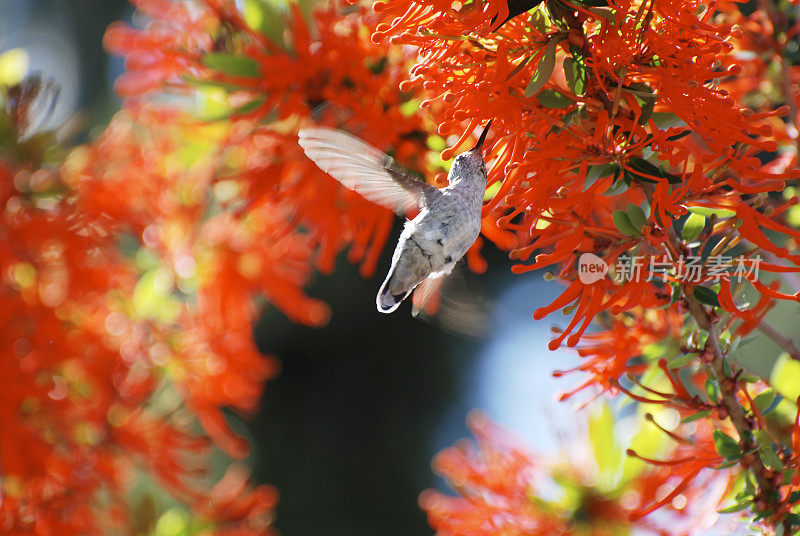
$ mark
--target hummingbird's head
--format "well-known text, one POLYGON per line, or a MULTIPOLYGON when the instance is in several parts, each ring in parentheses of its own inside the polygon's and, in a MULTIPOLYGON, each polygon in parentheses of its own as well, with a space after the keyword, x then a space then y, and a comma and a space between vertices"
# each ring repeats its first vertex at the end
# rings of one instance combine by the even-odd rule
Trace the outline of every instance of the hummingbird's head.
POLYGON ((473 148, 455 157, 449 175, 449 181, 451 185, 466 177, 481 177, 485 182, 487 173, 484 159, 482 153, 483 145, 491 123, 491 119, 487 124, 480 136, 478 141, 473 148))

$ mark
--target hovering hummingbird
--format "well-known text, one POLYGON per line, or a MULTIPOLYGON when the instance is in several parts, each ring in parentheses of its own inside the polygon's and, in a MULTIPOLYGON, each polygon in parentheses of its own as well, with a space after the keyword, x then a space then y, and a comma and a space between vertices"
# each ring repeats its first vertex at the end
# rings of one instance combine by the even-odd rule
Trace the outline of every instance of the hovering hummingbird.
POLYGON ((481 150, 492 121, 488 122, 473 149, 457 155, 448 174, 449 186, 440 190, 415 178, 389 155, 342 131, 321 127, 299 130, 299 143, 307 156, 332 177, 369 200, 393 210, 403 217, 408 209, 419 208, 420 212, 413 220, 407 221, 394 252, 390 269, 377 295, 376 301, 378 312, 392 313, 408 295, 418 287, 413 311, 415 315, 441 281, 442 277, 449 273, 478 237, 487 175, 481 150))

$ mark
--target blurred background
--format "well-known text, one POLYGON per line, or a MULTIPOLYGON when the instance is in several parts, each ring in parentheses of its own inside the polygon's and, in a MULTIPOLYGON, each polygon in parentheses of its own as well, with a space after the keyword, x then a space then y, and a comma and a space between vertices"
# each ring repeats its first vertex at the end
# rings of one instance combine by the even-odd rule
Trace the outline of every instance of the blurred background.
MULTIPOLYGON (((390 316, 375 311, 374 298, 388 267, 393 246, 387 246, 374 277, 365 279, 342 257, 331 276, 317 276, 308 294, 328 301, 333 312, 331 322, 321 330, 296 325, 268 305, 253 332, 261 350, 278 358, 283 366, 279 376, 267 384, 258 416, 246 421, 230 413, 235 429, 252 440, 254 449, 251 459, 255 480, 276 486, 281 494, 275 527, 286 536, 350 536, 384 534, 432 534, 417 503, 417 495, 427 487, 447 488, 429 469, 434 454, 469 434, 464 421, 471 408, 483 408, 496 420, 527 436, 536 450, 555 447, 555 424, 572 412, 568 405, 553 403, 555 392, 572 386, 571 378, 557 383, 549 373, 555 368, 567 368, 574 358, 567 354, 556 355, 545 350, 550 322, 536 323, 530 318, 534 309, 552 300, 560 292, 557 285, 542 281, 538 275, 512 276, 504 253, 486 248, 489 270, 483 277, 469 274, 469 283, 494 303, 489 318, 491 337, 473 337, 449 333, 433 323, 412 318, 409 303, 390 316)), ((40 72, 56 80, 62 89, 49 127, 78 116, 81 127, 76 144, 99 132, 121 105, 113 90, 113 81, 123 70, 122 60, 106 55, 101 45, 106 26, 117 19, 137 22, 131 4, 122 0, 0 0, 0 53, 13 49, 24 49, 29 72, 40 72)), ((398 218, 390 241, 398 237, 403 225, 398 218)))

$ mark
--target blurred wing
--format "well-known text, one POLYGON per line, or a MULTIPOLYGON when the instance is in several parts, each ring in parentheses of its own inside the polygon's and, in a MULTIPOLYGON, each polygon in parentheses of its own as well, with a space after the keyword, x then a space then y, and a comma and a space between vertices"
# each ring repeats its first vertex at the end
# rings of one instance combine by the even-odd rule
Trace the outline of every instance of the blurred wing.
POLYGON ((39 131, 49 120, 55 107, 60 90, 60 86, 51 80, 42 78, 41 74, 35 73, 26 77, 18 84, 8 89, 8 96, 9 106, 13 121, 22 138, 39 131))
POLYGON ((370 201, 391 209, 404 216, 409 209, 429 207, 433 200, 441 194, 438 189, 416 179, 395 163, 394 159, 372 146, 342 131, 320 127, 299 130, 299 145, 303 148, 306 155, 324 171, 347 187, 355 191, 370 201))
POLYGON ((412 315, 428 321, 447 331, 478 338, 487 334, 489 327, 489 317, 493 305, 482 291, 469 284, 469 275, 463 263, 459 261, 451 274, 428 278, 415 289, 412 299, 412 315))
POLYGON ((412 316, 417 317, 421 311, 426 310, 426 306, 430 306, 429 311, 434 312, 438 309, 440 296, 441 287, 445 277, 447 277, 440 274, 427 277, 420 285, 415 288, 412 298, 412 316))

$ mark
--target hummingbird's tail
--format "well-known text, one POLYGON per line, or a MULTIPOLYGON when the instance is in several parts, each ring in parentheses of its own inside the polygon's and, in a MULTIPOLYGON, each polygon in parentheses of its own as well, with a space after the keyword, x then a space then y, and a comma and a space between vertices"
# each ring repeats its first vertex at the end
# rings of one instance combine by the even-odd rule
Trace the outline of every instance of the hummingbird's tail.
POLYGON ((392 265, 376 297, 377 310, 384 313, 390 313, 397 309, 402 301, 406 299, 413 291, 430 273, 430 262, 421 250, 417 242, 406 240, 401 237, 394 255, 392 265))
POLYGON ((391 273, 384 282, 379 291, 376 299, 376 303, 378 311, 384 313, 390 313, 397 309, 402 301, 409 296, 413 289, 404 292, 393 294, 390 290, 392 286, 393 273, 391 273))

